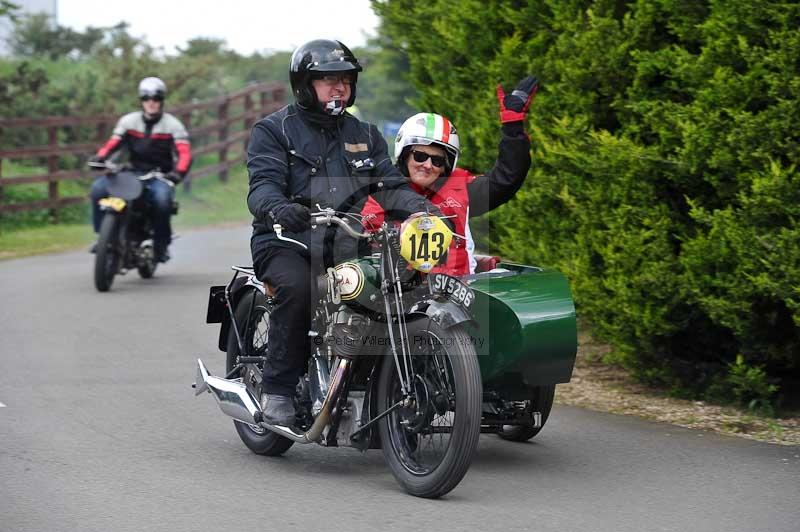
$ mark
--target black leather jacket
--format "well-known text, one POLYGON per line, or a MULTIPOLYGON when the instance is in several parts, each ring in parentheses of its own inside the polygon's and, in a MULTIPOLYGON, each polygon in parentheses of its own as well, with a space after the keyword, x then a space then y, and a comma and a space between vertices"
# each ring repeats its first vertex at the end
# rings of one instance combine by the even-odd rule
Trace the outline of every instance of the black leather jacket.
MULTIPOLYGON (((361 121, 349 114, 333 117, 311 113, 292 104, 269 115, 257 123, 252 131, 248 148, 247 165, 249 176, 248 208, 254 217, 251 244, 254 262, 258 262, 267 246, 291 247, 302 252, 299 246, 277 239, 272 227, 280 210, 292 201, 298 201, 314 208, 317 204, 358 215, 369 195, 373 196, 392 218, 402 219, 427 207, 431 213, 441 214, 432 204, 413 191, 388 156, 386 143, 375 126, 361 121)), ((298 233, 284 231, 283 235, 305 243, 309 248, 308 252, 315 263, 325 255, 328 265, 355 256, 358 248, 357 242, 340 231, 318 228, 298 233)), ((353 228, 360 231, 362 226, 354 221, 353 228)))

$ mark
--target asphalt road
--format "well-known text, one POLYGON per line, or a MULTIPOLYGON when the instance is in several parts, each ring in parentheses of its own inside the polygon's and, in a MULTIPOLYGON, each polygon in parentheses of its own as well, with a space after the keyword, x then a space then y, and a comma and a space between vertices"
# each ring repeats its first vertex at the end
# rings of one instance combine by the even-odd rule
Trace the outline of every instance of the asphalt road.
POLYGON ((530 444, 515 444, 484 434, 473 466, 461 484, 442 501, 419 500, 402 493, 379 453, 296 445, 282 458, 264 458, 248 452, 209 395, 193 396, 196 357, 202 357, 213 373, 222 371, 224 361, 216 346, 217 327, 204 324, 208 286, 228 282, 230 265, 249 263, 248 228, 188 232, 173 245, 173 260, 147 282, 133 273, 116 280, 112 292, 99 295, 91 284, 92 258, 86 251, 0 262, 0 417, 0 531, 306 530, 513 530, 606 531, 800 531, 800 447, 782 447, 569 407, 556 407, 544 431, 530 444))

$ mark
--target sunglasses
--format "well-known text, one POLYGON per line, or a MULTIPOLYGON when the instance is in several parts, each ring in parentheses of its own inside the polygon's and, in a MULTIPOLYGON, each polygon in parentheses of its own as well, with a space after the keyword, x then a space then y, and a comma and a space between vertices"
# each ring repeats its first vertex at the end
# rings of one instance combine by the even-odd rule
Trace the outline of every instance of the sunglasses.
POLYGON ((429 159, 431 160, 431 164, 436 167, 440 168, 444 166, 446 162, 446 158, 444 156, 432 155, 422 151, 412 150, 411 153, 413 158, 415 162, 419 163, 423 163, 429 159))
POLYGON ((147 95, 145 96, 140 97, 140 101, 144 102, 145 101, 152 101, 161 102, 165 99, 163 97, 158 95, 152 96, 147 95))

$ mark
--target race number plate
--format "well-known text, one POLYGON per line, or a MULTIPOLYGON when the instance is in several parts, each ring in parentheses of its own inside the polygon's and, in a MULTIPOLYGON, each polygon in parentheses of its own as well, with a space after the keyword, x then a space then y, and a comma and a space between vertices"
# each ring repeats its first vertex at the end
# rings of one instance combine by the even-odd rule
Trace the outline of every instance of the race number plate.
POLYGON ((431 271, 444 257, 452 239, 452 232, 438 216, 417 213, 408 218, 401 226, 400 235, 401 248, 400 253, 412 268, 427 273, 431 271))
POLYGON ((121 212, 125 208, 126 202, 124 199, 116 197, 108 197, 106 198, 101 198, 98 202, 101 208, 111 209, 117 212, 121 212))
POLYGON ((433 291, 446 295, 452 300, 458 303, 466 309, 470 308, 474 300, 474 291, 458 279, 445 274, 431 274, 430 280, 433 291))

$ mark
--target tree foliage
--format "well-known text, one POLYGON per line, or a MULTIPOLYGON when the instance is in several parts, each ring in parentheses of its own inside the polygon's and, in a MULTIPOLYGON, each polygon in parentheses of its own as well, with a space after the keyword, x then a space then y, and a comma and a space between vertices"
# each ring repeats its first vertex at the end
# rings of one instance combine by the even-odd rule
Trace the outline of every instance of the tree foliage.
POLYGON ((616 345, 616 355, 643 379, 700 391, 735 366, 737 355, 774 378, 800 376, 800 192, 797 162, 800 156, 800 4, 777 1, 581 0, 507 1, 479 0, 373 1, 390 46, 408 56, 410 80, 421 94, 416 105, 448 115, 460 128, 464 165, 481 171, 493 164, 499 134, 493 88, 500 82, 508 87, 530 72, 543 81, 527 126, 534 143, 534 167, 516 200, 493 215, 492 241, 502 253, 517 260, 555 266, 569 275, 582 316, 590 318, 597 332, 616 345))

